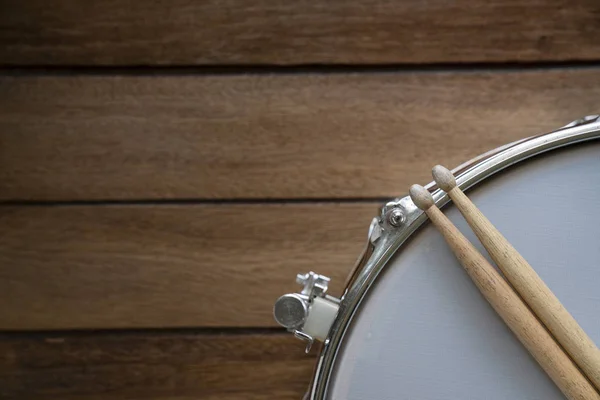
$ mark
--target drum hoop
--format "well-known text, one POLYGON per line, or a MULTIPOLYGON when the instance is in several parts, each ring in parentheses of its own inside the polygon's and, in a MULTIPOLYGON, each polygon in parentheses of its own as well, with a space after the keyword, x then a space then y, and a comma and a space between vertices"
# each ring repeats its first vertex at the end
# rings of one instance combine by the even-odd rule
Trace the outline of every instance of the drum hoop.
MULTIPOLYGON (((382 207, 380 215, 374 219, 369 230, 369 243, 361 260, 350 277, 341 300, 339 311, 330 329, 329 334, 322 347, 313 376, 311 387, 306 397, 311 400, 323 400, 329 389, 330 379, 340 346, 354 316, 364 298, 372 285, 394 255, 406 241, 426 220, 425 214, 414 205, 407 195, 388 203, 382 207), (397 227, 390 223, 389 217, 393 211, 401 213, 400 223, 397 227)), ((486 153, 463 164, 453 170, 458 186, 465 191, 473 186, 512 165, 553 150, 590 140, 600 140, 600 116, 592 115, 573 122, 557 130, 511 143, 486 153)), ((434 181, 425 186, 431 192, 438 208, 449 202, 448 196, 437 187, 434 181)))

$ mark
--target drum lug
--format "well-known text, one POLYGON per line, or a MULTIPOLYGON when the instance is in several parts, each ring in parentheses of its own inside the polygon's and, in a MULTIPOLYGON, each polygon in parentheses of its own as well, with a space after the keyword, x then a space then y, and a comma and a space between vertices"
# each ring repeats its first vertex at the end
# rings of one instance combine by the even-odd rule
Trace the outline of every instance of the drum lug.
POLYGON ((304 287, 300 293, 285 294, 276 301, 273 312, 275 320, 298 338, 307 342, 306 350, 307 354, 315 340, 324 341, 327 335, 339 308, 339 299, 326 294, 330 278, 313 272, 298 274, 295 281, 304 287))

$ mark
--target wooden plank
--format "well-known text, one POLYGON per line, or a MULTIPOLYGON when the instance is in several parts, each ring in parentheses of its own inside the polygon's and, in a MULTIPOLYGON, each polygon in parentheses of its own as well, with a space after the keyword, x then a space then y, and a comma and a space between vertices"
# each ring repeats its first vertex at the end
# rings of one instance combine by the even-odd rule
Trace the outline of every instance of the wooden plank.
POLYGON ((513 0, 495 0, 483 2, 438 0, 423 2, 419 0, 396 2, 377 0, 344 0, 283 2, 276 0, 260 0, 251 2, 240 0, 219 1, 157 0, 150 2, 134 2, 122 0, 54 0, 50 8, 46 0, 1 0, 0 8, 0 60, 3 65, 145 65, 338 64, 435 63, 533 61, 597 60, 600 50, 598 17, 600 6, 596 0, 531 0, 526 2, 513 0))
POLYGON ((214 326, 255 327, 276 326, 271 313, 274 302, 280 295, 300 289, 295 282, 295 274, 312 270, 332 277, 331 294, 340 295, 344 282, 365 244, 368 227, 377 210, 375 203, 345 204, 238 205, 0 207, 0 329, 5 330, 214 326))
POLYGON ((71 400, 197 400, 233 400, 300 399, 307 390, 315 360, 304 354, 304 344, 287 333, 259 334, 212 334, 139 332, 141 333, 88 333, 63 336, 50 334, 29 336, 17 335, 1 335, 0 341, 0 398, 8 399, 48 400, 52 399, 71 400))
POLYGON ((0 200, 44 200, 230 198, 288 198, 393 197, 405 192, 410 184, 430 182, 430 166, 441 163, 452 167, 493 148, 524 137, 554 129, 584 115, 597 112, 600 95, 600 68, 528 71, 460 73, 396 73, 211 76, 5 76, 0 79, 0 200))

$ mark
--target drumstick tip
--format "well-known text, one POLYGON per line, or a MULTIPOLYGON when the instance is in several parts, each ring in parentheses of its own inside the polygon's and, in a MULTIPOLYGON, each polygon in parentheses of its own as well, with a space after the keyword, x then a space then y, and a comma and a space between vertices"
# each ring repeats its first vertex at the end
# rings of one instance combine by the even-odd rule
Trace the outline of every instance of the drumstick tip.
POLYGON ((456 185, 456 181, 454 176, 451 171, 444 167, 440 165, 436 165, 432 170, 432 175, 436 183, 443 191, 447 192, 453 189, 456 185))
POLYGON ((424 211, 428 210, 432 205, 433 207, 434 201, 432 195, 424 187, 420 185, 414 184, 409 188, 409 194, 414 204, 420 209, 424 211))

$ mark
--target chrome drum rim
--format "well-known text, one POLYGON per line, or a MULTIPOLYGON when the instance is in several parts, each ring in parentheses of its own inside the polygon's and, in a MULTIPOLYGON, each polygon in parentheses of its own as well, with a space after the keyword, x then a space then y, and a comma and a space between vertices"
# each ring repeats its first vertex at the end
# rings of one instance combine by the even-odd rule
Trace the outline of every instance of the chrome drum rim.
MULTIPOLYGON (((339 310, 321 350, 315 370, 311 387, 307 397, 312 400, 323 400, 328 393, 330 379, 340 347, 356 312, 378 276, 384 269, 392 257, 406 241, 426 220, 425 214, 414 205, 408 196, 387 203, 381 210, 381 215, 373 220, 369 232, 368 257, 363 257, 361 264, 357 266, 341 300, 339 310)), ((558 130, 512 143, 484 154, 458 167, 453 170, 459 187, 464 191, 510 166, 541 154, 567 146, 591 140, 600 139, 600 116, 592 115, 573 122, 558 130)), ((431 192, 438 207, 444 206, 450 199, 432 182, 425 187, 431 192)))

